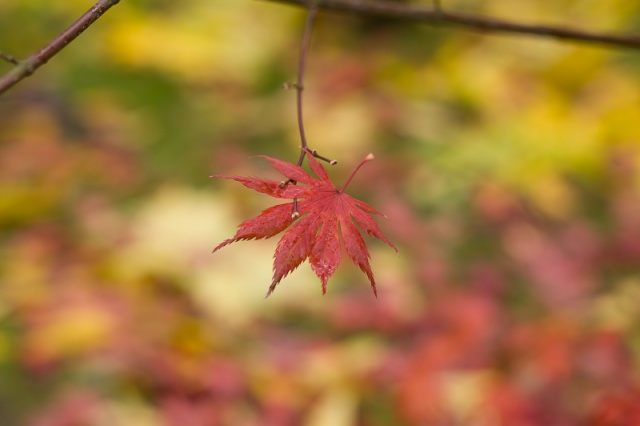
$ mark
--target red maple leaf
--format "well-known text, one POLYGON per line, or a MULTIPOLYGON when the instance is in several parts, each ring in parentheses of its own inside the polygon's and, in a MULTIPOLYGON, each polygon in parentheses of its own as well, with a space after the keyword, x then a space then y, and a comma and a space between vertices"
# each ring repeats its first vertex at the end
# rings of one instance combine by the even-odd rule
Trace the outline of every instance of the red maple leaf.
POLYGON ((269 161, 273 168, 290 180, 307 186, 289 185, 279 181, 258 178, 221 175, 211 176, 238 181, 249 188, 276 198, 298 200, 291 203, 277 205, 264 210, 259 216, 242 222, 233 238, 227 239, 215 248, 213 252, 231 243, 241 240, 260 239, 272 237, 289 227, 278 243, 274 256, 273 279, 266 296, 270 295, 281 280, 308 258, 312 269, 321 280, 324 295, 328 279, 336 271, 344 250, 350 258, 368 277, 375 295, 377 296, 375 281, 369 262, 370 255, 357 227, 369 235, 382 240, 398 252, 396 247, 385 237, 370 214, 382 214, 365 203, 346 194, 344 190, 359 168, 374 157, 370 154, 358 165, 343 187, 339 189, 332 183, 324 167, 307 151, 310 168, 320 179, 315 178, 300 167, 268 156, 258 156, 269 161), (294 213, 294 204, 297 205, 297 214, 294 213))

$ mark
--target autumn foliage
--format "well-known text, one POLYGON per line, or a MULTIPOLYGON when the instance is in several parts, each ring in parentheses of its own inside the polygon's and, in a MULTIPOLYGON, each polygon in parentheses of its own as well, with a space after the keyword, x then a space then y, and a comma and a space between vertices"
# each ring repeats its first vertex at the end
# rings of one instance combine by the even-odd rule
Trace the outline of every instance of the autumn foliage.
POLYGON ((396 247, 384 236, 370 214, 382 214, 367 204, 348 195, 344 191, 356 172, 364 163, 373 159, 371 154, 360 163, 340 190, 335 186, 324 168, 314 157, 311 152, 307 151, 309 165, 318 178, 311 176, 299 166, 266 156, 261 156, 271 163, 272 167, 283 175, 288 180, 278 181, 258 178, 218 175, 213 176, 237 181, 249 188, 276 198, 297 200, 291 203, 281 204, 264 210, 259 216, 241 223, 234 237, 226 240, 215 248, 214 252, 231 243, 241 240, 269 238, 290 227, 278 243, 274 257, 274 276, 266 297, 271 294, 280 281, 307 259, 316 275, 322 280, 322 293, 326 293, 327 280, 336 271, 344 250, 349 257, 367 276, 376 297, 377 293, 374 277, 369 262, 370 256, 365 243, 356 225, 368 235, 380 239, 397 251, 396 247), (307 185, 302 188, 298 183, 307 185))
MULTIPOLYGON (((306 159, 301 169, 283 161, 298 157, 300 142, 295 124, 295 92, 281 88, 294 74, 304 16, 297 9, 261 1, 197 0, 189 1, 122 1, 47 65, 0 98, 0 426, 634 426, 640 424, 640 78, 637 53, 524 38, 511 38, 321 13, 314 30, 304 95, 306 128, 312 147, 341 161, 335 168, 306 159), (355 195, 388 216, 377 223, 402 256, 377 239, 371 210, 351 197, 355 195), (278 251, 275 278, 289 283, 265 301, 262 297, 271 283, 274 250, 278 251), (376 152, 376 161, 361 167, 345 191, 343 180, 366 152, 376 152), (215 244, 272 235, 284 240, 251 240, 210 254, 215 244), (330 281, 330 290, 321 298, 316 271, 330 281), (374 271, 379 298, 371 297, 367 270, 374 271), (244 178, 264 164, 260 178, 244 178), (258 152, 274 158, 246 161, 258 152), (224 173, 229 180, 207 178, 213 173, 224 173), (300 216, 292 219, 294 198, 300 216)), ((440 1, 446 9, 537 23, 575 23, 583 28, 638 32, 640 2, 613 0, 605 2, 521 0, 514 2, 440 1)), ((87 1, 0 0, 0 50, 20 58, 35 52, 87 8, 87 1)), ((0 61, 0 72, 13 66, 0 61)))

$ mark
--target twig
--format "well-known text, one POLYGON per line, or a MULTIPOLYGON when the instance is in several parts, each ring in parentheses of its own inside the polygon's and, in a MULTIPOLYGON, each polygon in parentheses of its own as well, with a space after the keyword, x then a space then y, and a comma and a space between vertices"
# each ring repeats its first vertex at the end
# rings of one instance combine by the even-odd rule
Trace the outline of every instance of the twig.
POLYGON ((305 132, 303 114, 302 94, 304 90, 304 78, 306 70, 306 58, 310 46, 313 24, 317 11, 317 7, 315 2, 309 5, 307 17, 305 24, 303 36, 300 48, 298 69, 297 78, 295 86, 296 92, 296 101, 297 119, 301 143, 301 153, 297 165, 301 166, 308 149, 308 145, 305 132))
POLYGON ((19 65, 19 61, 12 56, 4 53, 2 52, 0 52, 0 59, 4 60, 15 65, 19 65))
MULTIPOLYGON (((301 166, 307 154, 333 165, 337 164, 337 160, 332 160, 317 153, 317 151, 309 149, 305 133, 303 113, 302 93, 304 89, 304 77, 306 69, 306 60, 308 51, 310 46, 312 29, 314 20, 317 13, 317 6, 318 0, 310 0, 307 6, 308 10, 307 18, 305 24, 303 36, 300 49, 297 79, 296 84, 285 83, 284 88, 296 88, 296 100, 297 120, 301 142, 300 155, 296 166, 301 166)), ((295 197, 293 200, 293 211, 291 216, 294 220, 300 216, 298 209, 298 201, 295 197)), ((289 184, 297 185, 295 180, 291 179, 281 182, 280 186, 283 187, 289 184)))
MULTIPOLYGON (((451 12, 442 10, 437 2, 435 8, 427 8, 408 5, 389 1, 373 0, 320 0, 318 7, 323 9, 355 14, 363 16, 370 16, 392 18, 446 26, 457 26, 479 31, 507 33, 540 37, 561 39, 567 41, 605 45, 611 47, 640 49, 640 35, 603 33, 584 31, 564 27, 524 24, 498 19, 451 12)), ((299 6, 306 6, 306 0, 267 0, 276 2, 299 6)))
MULTIPOLYGON (((297 119, 301 143, 301 150, 297 165, 301 166, 308 149, 308 145, 305 132, 303 116, 302 95, 304 88, 304 77, 306 69, 306 58, 310 46, 313 24, 317 10, 316 2, 312 1, 308 8, 307 18, 305 24, 303 36, 300 48, 298 69, 297 78, 295 86, 296 92, 296 101, 297 119)), ((297 199, 293 199, 293 207, 292 218, 295 219, 300 216, 297 206, 297 199)))
POLYGON ((80 35, 109 9, 121 0, 99 0, 96 4, 69 27, 42 49, 25 60, 18 61, 7 55, 2 55, 3 59, 8 60, 16 64, 16 66, 0 78, 0 94, 2 94, 18 82, 34 73, 38 68, 46 63, 66 46, 80 35))

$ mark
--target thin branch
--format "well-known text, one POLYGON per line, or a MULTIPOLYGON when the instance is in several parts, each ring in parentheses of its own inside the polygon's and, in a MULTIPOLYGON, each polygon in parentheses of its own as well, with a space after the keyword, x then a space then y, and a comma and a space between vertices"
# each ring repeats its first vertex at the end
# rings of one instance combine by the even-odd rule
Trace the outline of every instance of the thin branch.
POLYGON ((0 59, 4 60, 15 65, 19 65, 19 61, 12 56, 4 53, 2 52, 0 52, 0 59))
POLYGON ((300 48, 298 69, 296 85, 295 84, 296 94, 296 99, 297 119, 301 143, 301 153, 297 165, 301 166, 308 147, 304 126, 303 113, 302 94, 304 90, 304 79, 306 68, 306 58, 310 46, 313 24, 317 11, 317 7, 314 2, 309 7, 304 29, 303 37, 300 48))
MULTIPOLYGON (((604 33, 583 31, 566 27, 522 24, 504 20, 445 11, 439 7, 439 2, 435 3, 435 8, 428 8, 413 6, 395 2, 380 0, 321 0, 318 6, 322 9, 355 14, 363 16, 370 16, 399 19, 445 26, 457 26, 479 31, 506 33, 558 39, 574 42, 597 44, 613 47, 640 49, 640 35, 604 33)), ((270 1, 306 7, 306 0, 267 0, 270 1)))
POLYGON ((0 94, 2 94, 18 82, 34 73, 38 68, 46 63, 66 46, 80 35, 109 9, 121 0, 99 0, 96 4, 69 27, 42 49, 25 60, 21 61, 17 61, 13 58, 7 55, 2 55, 3 59, 16 63, 16 66, 0 78, 0 94))
MULTIPOLYGON (((308 8, 307 18, 305 24, 302 42, 300 48, 297 78, 295 87, 296 91, 296 102, 297 118, 301 143, 301 150, 297 165, 301 166, 308 149, 308 144, 306 139, 303 116, 302 95, 304 88, 304 77, 306 69, 306 58, 310 46, 312 29, 317 10, 316 2, 312 1, 308 8)), ((293 205, 292 220, 300 216, 298 209, 297 199, 293 199, 293 205)), ((290 182, 295 185, 297 182, 290 182)))

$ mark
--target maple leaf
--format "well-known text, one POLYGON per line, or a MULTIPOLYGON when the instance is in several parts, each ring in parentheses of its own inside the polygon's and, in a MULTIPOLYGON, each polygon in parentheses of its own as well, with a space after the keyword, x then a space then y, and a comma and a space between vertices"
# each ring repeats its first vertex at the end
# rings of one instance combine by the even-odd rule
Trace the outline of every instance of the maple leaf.
POLYGON ((374 158, 371 153, 358 165, 341 189, 334 185, 323 166, 307 151, 310 168, 319 179, 315 178, 299 166, 266 156, 257 156, 269 161, 274 169, 291 181, 307 185, 288 184, 278 181, 258 178, 222 175, 212 175, 215 177, 234 180, 249 188, 276 198, 293 199, 297 201, 270 207, 254 218, 242 222, 233 238, 227 239, 215 248, 214 252, 231 243, 241 240, 269 238, 289 228, 278 242, 274 256, 273 279, 266 296, 271 294, 279 282, 308 258, 312 269, 322 282, 322 292, 326 293, 327 280, 335 273, 345 250, 351 260, 366 274, 377 298, 376 284, 369 262, 370 254, 356 225, 367 234, 383 241, 397 252, 397 248, 383 235, 371 214, 382 214, 367 204, 348 195, 344 190, 360 167, 374 158), (294 214, 294 202, 298 210, 294 214))

